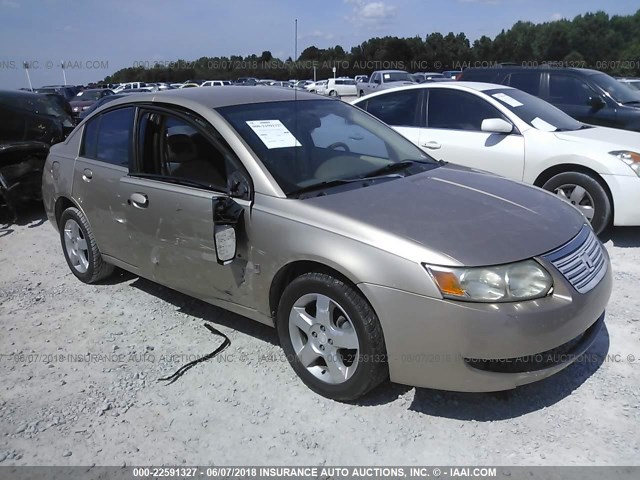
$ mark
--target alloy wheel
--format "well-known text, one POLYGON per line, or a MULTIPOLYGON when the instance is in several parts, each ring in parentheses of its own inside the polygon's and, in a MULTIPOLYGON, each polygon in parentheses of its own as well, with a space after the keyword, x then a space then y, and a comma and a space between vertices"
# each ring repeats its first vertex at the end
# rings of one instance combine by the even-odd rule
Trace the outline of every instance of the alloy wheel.
POLYGON ((595 204, 592 196, 586 189, 578 185, 572 184, 565 184, 556 188, 554 192, 557 196, 578 208, 590 222, 593 220, 595 211, 595 204))
POLYGON ((73 219, 68 219, 65 224, 64 229, 64 243, 69 260, 73 268, 79 273, 86 273, 89 267, 89 256, 88 245, 81 228, 77 222, 73 219))
POLYGON ((318 379, 329 384, 341 384, 350 379, 358 367, 360 345, 356 331, 351 320, 342 307, 330 297, 320 294, 313 293, 304 295, 295 302, 290 312, 289 319, 289 335, 295 354, 303 367, 318 379))

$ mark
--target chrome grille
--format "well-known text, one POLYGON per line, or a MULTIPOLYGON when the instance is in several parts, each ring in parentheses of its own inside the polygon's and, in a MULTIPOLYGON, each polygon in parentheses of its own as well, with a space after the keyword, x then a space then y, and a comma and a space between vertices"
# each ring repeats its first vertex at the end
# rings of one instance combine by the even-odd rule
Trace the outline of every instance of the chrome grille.
POLYGON ((585 226, 575 238, 565 245, 543 257, 551 262, 579 293, 586 293, 595 287, 602 279, 607 272, 606 257, 603 246, 589 227, 585 226))

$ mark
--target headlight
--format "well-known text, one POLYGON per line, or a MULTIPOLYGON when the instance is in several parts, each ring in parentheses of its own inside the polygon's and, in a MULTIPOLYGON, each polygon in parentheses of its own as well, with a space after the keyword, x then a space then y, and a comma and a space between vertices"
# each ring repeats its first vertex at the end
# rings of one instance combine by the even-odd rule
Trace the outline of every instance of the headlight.
POLYGON ((628 165, 629 165, 636 175, 640 176, 640 153, 635 152, 631 151, 613 151, 608 153, 621 160, 628 165))
POLYGON ((444 296, 452 299, 481 302, 513 302, 543 297, 548 294, 553 284, 550 274, 539 264, 532 259, 517 263, 491 267, 474 267, 470 268, 460 267, 445 267, 424 265, 444 296))

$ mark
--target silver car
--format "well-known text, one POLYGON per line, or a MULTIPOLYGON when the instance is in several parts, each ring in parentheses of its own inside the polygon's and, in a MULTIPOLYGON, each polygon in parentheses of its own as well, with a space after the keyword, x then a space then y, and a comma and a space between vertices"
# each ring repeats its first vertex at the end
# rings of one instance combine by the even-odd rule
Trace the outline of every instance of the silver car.
POLYGON ((73 274, 85 283, 99 282, 117 267, 276 328, 284 351, 300 379, 319 394, 342 401, 358 398, 386 380, 410 385, 458 391, 492 391, 509 389, 550 376, 566 367, 590 346, 601 328, 612 282, 609 256, 577 209, 542 190, 482 172, 438 162, 371 115, 341 101, 299 91, 233 86, 220 89, 193 89, 132 96, 113 101, 86 118, 63 143, 52 147, 44 170, 43 191, 47 215, 60 234, 63 253, 73 274))

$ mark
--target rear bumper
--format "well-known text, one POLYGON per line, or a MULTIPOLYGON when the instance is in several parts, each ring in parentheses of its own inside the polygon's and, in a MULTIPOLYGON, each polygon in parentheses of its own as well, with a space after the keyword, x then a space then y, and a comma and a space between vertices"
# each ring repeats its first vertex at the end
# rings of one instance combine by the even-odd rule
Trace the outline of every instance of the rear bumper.
POLYGON ((614 213, 613 226, 640 226, 640 177, 636 176, 608 175, 602 175, 610 190, 613 198, 614 207, 614 213))
POLYGON ((604 311, 610 296, 612 285, 612 276, 607 256, 607 272, 598 285, 586 294, 579 294, 553 267, 548 267, 554 278, 554 292, 546 298, 517 303, 488 304, 459 302, 427 297, 378 285, 366 284, 359 285, 377 313, 385 336, 391 380, 398 383, 445 390, 474 392, 507 390, 551 376, 569 365, 592 345, 604 321, 604 311))

